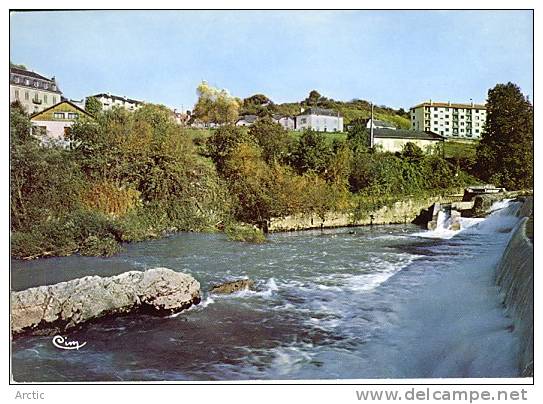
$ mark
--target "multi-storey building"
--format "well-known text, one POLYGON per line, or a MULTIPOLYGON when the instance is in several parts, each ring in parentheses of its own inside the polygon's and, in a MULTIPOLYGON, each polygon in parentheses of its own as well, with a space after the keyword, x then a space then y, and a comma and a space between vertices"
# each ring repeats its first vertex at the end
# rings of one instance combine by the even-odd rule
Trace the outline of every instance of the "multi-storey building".
POLYGON ((124 108, 133 111, 141 107, 144 103, 144 102, 128 98, 125 96, 121 96, 113 95, 109 93, 101 93, 94 95, 90 96, 100 101, 102 105, 102 110, 109 110, 116 106, 124 108))
POLYGON ((472 103, 466 104, 435 102, 429 101, 415 106, 410 109, 411 123, 411 129, 419 131, 430 131, 449 138, 479 139, 483 133, 486 120, 486 106, 481 104, 476 104, 472 103))
POLYGON ((303 111, 295 117, 295 129, 298 130, 310 129, 321 132, 343 132, 343 117, 338 112, 328 109, 313 107, 303 111))
POLYGON ((29 114, 34 114, 50 107, 60 102, 62 94, 56 82, 54 76, 50 79, 43 76, 37 73, 20 68, 10 66, 10 103, 18 100, 29 114))

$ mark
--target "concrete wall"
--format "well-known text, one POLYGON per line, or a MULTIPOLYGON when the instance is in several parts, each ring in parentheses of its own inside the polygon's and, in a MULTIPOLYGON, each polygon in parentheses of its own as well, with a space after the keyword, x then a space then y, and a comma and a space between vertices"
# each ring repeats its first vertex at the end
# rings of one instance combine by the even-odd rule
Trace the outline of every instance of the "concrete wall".
POLYGON ((369 212, 362 217, 356 218, 353 214, 349 213, 331 212, 326 214, 324 220, 316 214, 301 214, 289 216, 281 218, 272 218, 268 223, 268 232, 292 231, 308 229, 342 227, 376 224, 393 224, 410 223, 420 214, 423 209, 426 209, 436 202, 443 203, 450 203, 456 201, 461 200, 461 191, 458 194, 454 195, 420 198, 406 198, 396 202, 389 206, 384 206, 374 211, 369 212), (373 214, 373 220, 370 218, 373 214))

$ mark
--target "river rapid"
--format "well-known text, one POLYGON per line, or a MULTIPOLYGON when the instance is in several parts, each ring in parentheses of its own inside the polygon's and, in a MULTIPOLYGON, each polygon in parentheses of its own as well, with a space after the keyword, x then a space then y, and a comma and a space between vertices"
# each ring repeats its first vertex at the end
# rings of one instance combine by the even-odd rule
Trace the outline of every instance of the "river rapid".
POLYGON ((53 345, 51 336, 28 336, 17 338, 12 342, 12 375, 17 382, 232 380, 321 380, 330 379, 508 377, 517 377, 519 341, 511 321, 506 315, 494 279, 495 268, 518 220, 514 214, 520 205, 516 201, 495 204, 495 211, 486 219, 463 219, 461 231, 454 232, 446 229, 445 219, 436 231, 423 231, 414 225, 391 225, 271 234, 267 244, 257 245, 228 241, 223 234, 180 233, 164 239, 126 245, 125 252, 109 258, 71 256, 26 262, 12 260, 12 290, 55 283, 88 275, 109 276, 131 270, 165 267, 191 274, 200 282, 204 293, 201 303, 182 313, 164 318, 135 314, 96 321, 64 336, 87 344, 79 350, 60 350, 53 345), (258 289, 226 296, 208 295, 210 285, 241 278, 255 279, 258 289))

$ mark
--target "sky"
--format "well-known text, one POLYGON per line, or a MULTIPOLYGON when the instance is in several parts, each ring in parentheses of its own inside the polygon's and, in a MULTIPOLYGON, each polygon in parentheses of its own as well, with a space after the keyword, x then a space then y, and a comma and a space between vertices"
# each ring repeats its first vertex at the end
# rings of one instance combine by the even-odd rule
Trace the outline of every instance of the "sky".
POLYGON ((196 87, 203 80, 214 86, 225 88, 233 95, 243 98, 262 92, 276 103, 301 101, 314 89, 329 98, 346 101, 357 98, 392 107, 407 109, 425 100, 460 102, 484 102, 489 89, 499 83, 514 82, 533 99, 533 11, 165 11, 113 11, 13 12, 10 17, 10 60, 48 77, 54 76, 66 98, 77 99, 105 92, 169 106, 180 110, 192 109, 197 99, 196 87))

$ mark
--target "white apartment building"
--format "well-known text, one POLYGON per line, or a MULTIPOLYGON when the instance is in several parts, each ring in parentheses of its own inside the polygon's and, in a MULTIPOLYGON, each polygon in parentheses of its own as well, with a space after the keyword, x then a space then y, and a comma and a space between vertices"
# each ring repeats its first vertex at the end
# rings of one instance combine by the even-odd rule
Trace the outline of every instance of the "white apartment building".
POLYGON ((50 79, 43 76, 37 73, 20 68, 10 66, 10 102, 19 101, 25 109, 27 113, 32 114, 42 111, 60 102, 62 93, 58 87, 54 77, 50 79))
POLYGON ((482 104, 477 104, 471 103, 467 104, 436 102, 430 100, 410 108, 411 128, 413 130, 429 132, 430 131, 448 138, 479 139, 484 131, 486 119, 486 106, 482 104))
POLYGON ((321 132, 343 132, 343 119, 338 112, 328 109, 312 107, 304 111, 295 117, 295 129, 298 130, 310 129, 321 132))
POLYGON ((121 96, 113 95, 109 93, 102 93, 90 96, 87 98, 93 97, 100 101, 102 105, 102 110, 109 110, 116 106, 119 107, 125 108, 132 111, 136 110, 142 106, 144 102, 132 99, 125 96, 121 96))

